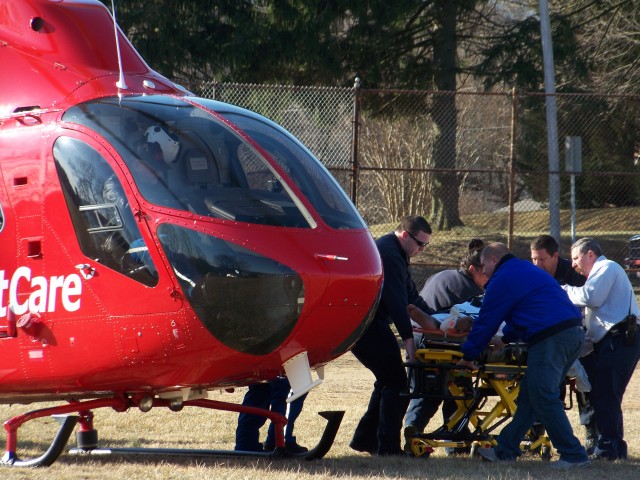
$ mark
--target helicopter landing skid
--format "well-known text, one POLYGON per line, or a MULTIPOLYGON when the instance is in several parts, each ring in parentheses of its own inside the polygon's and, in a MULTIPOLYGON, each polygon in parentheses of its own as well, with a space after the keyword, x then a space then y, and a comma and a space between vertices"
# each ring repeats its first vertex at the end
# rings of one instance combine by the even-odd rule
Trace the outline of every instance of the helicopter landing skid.
POLYGON ((284 447, 277 447, 271 452, 225 450, 152 448, 124 448, 102 449, 98 448, 87 450, 75 448, 70 450, 69 454, 102 456, 119 455, 125 456, 132 455, 199 457, 236 457, 267 458, 271 459, 278 458, 295 458, 309 460, 316 460, 324 457, 333 444, 345 411, 325 411, 319 413, 327 422, 324 432, 317 445, 306 453, 291 453, 284 447))
POLYGON ((310 460, 320 459, 328 452, 332 445, 344 415, 344 411, 326 411, 318 413, 328 421, 317 445, 307 452, 297 454, 288 452, 284 446, 284 426, 287 420, 284 416, 267 410, 205 399, 185 401, 177 408, 170 402, 155 398, 152 403, 153 407, 167 407, 174 411, 179 411, 184 406, 191 406, 236 412, 242 412, 265 416, 276 425, 276 448, 270 452, 260 452, 198 449, 144 448, 120 448, 108 449, 98 448, 97 432, 93 427, 93 416, 92 409, 110 407, 119 412, 123 412, 133 406, 140 406, 136 399, 114 398, 106 398, 68 404, 29 412, 15 417, 5 422, 4 427, 7 432, 7 449, 0 463, 17 467, 39 467, 52 465, 62 453, 76 425, 81 424, 77 435, 78 447, 71 449, 69 454, 102 456, 117 455, 196 456, 201 457, 233 457, 296 458, 310 460), (60 423, 60 427, 48 450, 41 457, 22 459, 17 456, 17 429, 27 421, 46 416, 53 417, 60 423), (76 411, 78 415, 67 415, 76 411))

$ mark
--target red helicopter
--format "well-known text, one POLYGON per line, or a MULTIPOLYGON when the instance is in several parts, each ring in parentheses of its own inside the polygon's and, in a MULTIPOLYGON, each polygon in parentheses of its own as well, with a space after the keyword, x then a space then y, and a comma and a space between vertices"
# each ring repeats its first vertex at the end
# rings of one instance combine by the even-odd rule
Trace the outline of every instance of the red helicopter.
MULTIPOLYGON (((99 448, 93 410, 165 407, 178 411, 187 406, 261 414, 277 422, 276 452, 283 453, 285 417, 265 411, 207 399, 207 390, 244 386, 286 374, 297 397, 322 381, 322 366, 348 351, 366 327, 378 302, 383 270, 373 239, 360 215, 335 180, 314 156, 287 131, 260 115, 231 105, 197 97, 150 69, 117 26, 114 15, 98 0, 0 0, 0 317, 0 403, 60 402, 6 420, 7 446, 2 462, 16 466, 49 465, 58 458, 76 427, 77 451, 90 452, 99 448), (18 428, 31 419, 54 415, 64 420, 48 451, 38 458, 22 459, 17 455, 18 428)), ((343 412, 324 412, 328 422, 322 441, 307 457, 321 457, 331 445, 343 412)))

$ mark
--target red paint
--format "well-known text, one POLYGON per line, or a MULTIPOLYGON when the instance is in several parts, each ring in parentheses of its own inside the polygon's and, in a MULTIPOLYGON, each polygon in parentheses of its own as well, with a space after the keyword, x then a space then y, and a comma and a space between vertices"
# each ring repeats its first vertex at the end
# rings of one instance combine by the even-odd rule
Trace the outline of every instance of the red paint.
MULTIPOLYGON (((269 148, 233 122, 227 114, 240 112, 252 121, 263 122, 260 116, 219 103, 208 103, 204 110, 190 98, 183 102, 184 91, 149 68, 121 32, 119 37, 126 91, 117 89, 119 73, 112 19, 107 9, 98 1, 0 0, 0 201, 4 221, 0 236, 0 289, 4 314, 0 326, 18 322, 13 336, 0 337, 1 358, 0 401, 93 398, 108 391, 115 397, 143 393, 147 395, 179 386, 197 388, 230 388, 281 374, 284 361, 307 350, 312 367, 325 364, 348 349, 376 301, 382 281, 382 268, 375 245, 364 224, 350 228, 332 228, 290 173, 269 155, 269 148), (301 228, 205 215, 147 200, 139 191, 131 165, 122 156, 122 148, 91 127, 63 115, 79 103, 116 98, 120 94, 124 105, 131 99, 167 98, 196 110, 231 137, 241 139, 264 159, 288 187, 287 196, 298 199, 294 210, 306 212, 309 225, 301 228), (267 351, 249 354, 222 342, 205 324, 191 302, 196 296, 182 283, 166 247, 164 232, 195 232, 192 239, 215 239, 240 248, 250 258, 258 258, 293 271, 302 282, 300 311, 290 331, 267 351), (54 145, 63 136, 96 151, 122 184, 147 254, 157 269, 156 283, 148 286, 83 252, 54 159, 54 145), (7 307, 12 300, 19 307, 14 318, 9 318, 7 307)), ((197 284, 206 296, 233 295, 236 290, 225 286, 226 277, 217 271, 215 277, 197 284)), ((258 313, 269 297, 246 295, 246 304, 258 313)), ((231 269, 227 275, 232 285, 251 285, 251 281, 231 269)), ((265 336, 262 327, 237 332, 256 341, 265 336)), ((215 312, 208 310, 210 321, 215 323, 215 312)), ((222 305, 226 298, 215 298, 222 305)))

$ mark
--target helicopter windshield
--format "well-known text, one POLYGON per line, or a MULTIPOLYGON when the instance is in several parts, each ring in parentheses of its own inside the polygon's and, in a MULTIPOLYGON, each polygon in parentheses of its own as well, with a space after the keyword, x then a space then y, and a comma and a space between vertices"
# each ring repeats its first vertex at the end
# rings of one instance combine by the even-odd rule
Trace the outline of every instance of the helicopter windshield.
MULTIPOLYGON (((111 97, 89 101, 69 109, 63 116, 63 120, 83 125, 96 131, 114 146, 126 164, 142 196, 150 203, 215 218, 282 227, 313 228, 317 223, 292 189, 292 182, 304 194, 326 223, 335 228, 365 228, 364 223, 337 184, 316 159, 285 131, 271 126, 257 116, 242 114, 240 109, 226 117, 241 128, 259 145, 272 156, 289 178, 284 178, 272 164, 248 141, 223 122, 202 109, 175 98, 163 96, 132 96, 123 98, 111 97)), ((214 108, 213 104, 203 101, 205 107, 214 108)))

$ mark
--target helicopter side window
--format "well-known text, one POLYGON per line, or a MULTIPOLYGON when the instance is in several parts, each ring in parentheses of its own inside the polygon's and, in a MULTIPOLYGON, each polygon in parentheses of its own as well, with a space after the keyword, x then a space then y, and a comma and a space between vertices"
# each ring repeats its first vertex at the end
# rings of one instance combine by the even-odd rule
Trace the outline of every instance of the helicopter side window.
POLYGON ((147 286, 155 286, 158 281, 158 273, 149 255, 121 184, 108 162, 94 149, 82 141, 68 137, 60 137, 55 142, 53 152, 57 172, 81 250, 87 256, 147 286))

